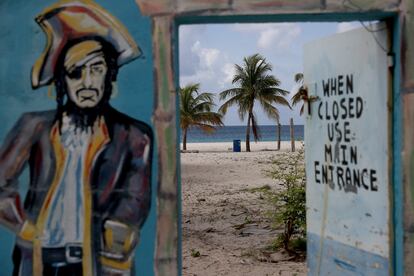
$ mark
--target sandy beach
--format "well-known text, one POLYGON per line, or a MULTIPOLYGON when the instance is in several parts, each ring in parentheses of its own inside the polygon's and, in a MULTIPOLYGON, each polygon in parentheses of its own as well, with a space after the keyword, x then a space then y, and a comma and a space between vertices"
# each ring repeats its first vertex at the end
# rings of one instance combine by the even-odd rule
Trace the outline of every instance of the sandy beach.
MULTIPOLYGON (((271 207, 259 189, 267 185, 273 190, 280 190, 280 182, 271 178, 265 173, 274 167, 273 160, 288 160, 298 154, 290 152, 290 142, 282 142, 282 149, 277 151, 277 142, 252 142, 251 147, 252 152, 244 152, 245 144, 241 144, 242 152, 232 152, 232 143, 195 143, 187 144, 187 152, 181 154, 182 201, 183 275, 235 275, 306 275, 306 266, 304 261, 294 261, 286 253, 267 250, 282 229, 273 229, 266 213, 271 207)), ((296 150, 302 149, 303 142, 296 142, 296 150)))
MULTIPOLYGON (((187 151, 212 152, 233 152, 233 142, 218 142, 216 143, 187 143, 187 151)), ((250 145, 251 152, 264 151, 277 151, 277 142, 251 142, 250 145)), ((281 151, 285 152, 291 150, 291 142, 285 141, 281 141, 281 151)), ((295 149, 299 149, 303 147, 303 141, 295 141, 295 149)), ((245 152, 246 147, 243 141, 240 144, 241 148, 241 152, 245 152)), ((183 146, 181 142, 180 148, 183 149, 183 146)))

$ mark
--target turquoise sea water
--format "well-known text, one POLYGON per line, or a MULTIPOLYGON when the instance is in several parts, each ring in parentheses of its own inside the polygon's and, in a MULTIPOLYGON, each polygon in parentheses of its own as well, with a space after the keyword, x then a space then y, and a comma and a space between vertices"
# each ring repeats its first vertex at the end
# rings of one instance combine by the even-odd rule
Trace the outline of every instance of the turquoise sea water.
MULTIPOLYGON (((194 142, 195 143, 206 142, 204 143, 213 142, 231 142, 234 140, 239 140, 244 141, 246 134, 246 126, 245 125, 241 126, 229 126, 217 127, 216 131, 211 134, 207 134, 198 128, 192 128, 188 131, 187 138, 188 143, 194 142)), ((261 137, 260 141, 277 141, 277 125, 264 125, 260 126, 259 125, 261 137)), ((294 140, 304 140, 304 125, 298 125, 294 127, 294 140)), ((290 141, 290 125, 281 125, 281 141, 290 141)), ((253 142, 253 135, 251 131, 250 136, 253 142)), ((182 141, 182 138, 179 140, 182 141)))

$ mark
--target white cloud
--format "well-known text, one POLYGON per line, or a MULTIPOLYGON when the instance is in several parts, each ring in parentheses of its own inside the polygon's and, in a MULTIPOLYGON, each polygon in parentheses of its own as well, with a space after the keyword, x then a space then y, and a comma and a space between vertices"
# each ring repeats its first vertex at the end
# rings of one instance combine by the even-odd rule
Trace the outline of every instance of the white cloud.
POLYGON ((359 25, 357 23, 353 22, 340 22, 342 23, 338 23, 337 28, 337 33, 341 33, 346 32, 359 27, 359 25))
MULTIPOLYGON (((180 78, 180 86, 182 87, 187 85, 191 83, 200 83, 201 85, 201 90, 205 90, 209 83, 213 80, 214 80, 214 72, 213 72, 209 70, 197 70, 195 74, 189 75, 181 75, 180 78)), ((208 92, 215 92, 213 91, 206 91, 208 92)), ((205 91, 201 91, 204 92, 206 92, 205 91)))
POLYGON ((211 48, 202 48, 201 45, 200 41, 196 41, 193 45, 191 49, 191 51, 199 57, 200 61, 200 66, 203 68, 210 68, 214 65, 218 58, 221 52, 217 49, 211 48))
POLYGON ((222 88, 230 86, 234 77, 235 73, 235 65, 231 63, 226 63, 221 69, 221 71, 223 74, 221 79, 219 83, 221 87, 222 88))
POLYGON ((266 49, 271 47, 273 43, 273 46, 277 40, 280 36, 280 30, 276 29, 269 29, 261 32, 259 38, 258 42, 258 46, 263 49, 266 49))
POLYGON ((273 23, 269 24, 235 24, 233 28, 236 32, 257 33, 258 36, 257 46, 262 49, 276 48, 280 50, 281 49, 286 49, 290 47, 297 37, 299 37, 301 33, 301 27, 296 23, 273 23))
POLYGON ((205 92, 219 92, 230 85, 233 75, 234 69, 233 71, 234 64, 230 63, 228 56, 221 51, 215 48, 208 48, 203 46, 199 39, 192 43, 191 47, 187 47, 187 51, 180 54, 180 68, 186 65, 182 65, 182 61, 188 59, 189 56, 193 56, 192 60, 198 61, 191 64, 193 70, 186 70, 188 71, 181 70, 180 79, 180 85, 184 86, 190 83, 200 83, 201 85, 200 89, 205 92))
POLYGON ((189 28, 191 27, 185 26, 181 26, 179 29, 179 54, 180 74, 189 75, 195 73, 196 68, 200 62, 199 58, 192 50, 193 45, 204 31, 205 28, 200 28, 200 26, 189 28))
POLYGON ((257 23, 251 24, 241 23, 237 23, 232 26, 232 29, 239 32, 260 32, 265 30, 269 28, 269 25, 275 25, 273 24, 267 24, 257 23))
POLYGON ((213 68, 217 62, 220 52, 218 49, 204 47, 200 41, 202 41, 206 27, 201 25, 190 25, 188 26, 181 26, 179 30, 180 31, 179 50, 180 81, 180 85, 184 86, 190 83, 201 83, 201 90, 206 89, 204 84, 214 81, 215 76, 213 68))

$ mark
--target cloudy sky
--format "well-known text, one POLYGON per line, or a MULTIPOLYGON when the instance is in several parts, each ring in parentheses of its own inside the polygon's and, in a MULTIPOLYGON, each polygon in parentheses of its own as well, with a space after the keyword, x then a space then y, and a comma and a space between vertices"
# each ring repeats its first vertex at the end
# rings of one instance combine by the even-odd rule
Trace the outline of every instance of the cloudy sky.
MULTIPOLYGON (((327 36, 352 29, 361 27, 360 22, 345 22, 343 23, 288 23, 242 24, 181 25, 179 29, 179 39, 180 87, 184 86, 190 83, 200 83, 200 92, 208 92, 217 93, 232 87, 231 81, 234 73, 234 64, 242 64, 243 58, 256 53, 261 53, 273 67, 272 73, 282 82, 280 88, 291 91, 295 84, 293 79, 295 74, 303 71, 302 58, 303 47, 306 43, 327 36)), ((292 110, 279 106, 282 124, 288 124, 290 118, 293 117, 295 124, 303 124, 303 120, 299 115, 299 106, 292 110)), ((234 107, 227 112, 224 121, 225 125, 243 125, 246 123, 240 120, 234 107)), ((259 125, 266 125, 276 123, 265 116, 257 104, 255 107, 259 125)), ((218 97, 216 95, 216 103, 220 105, 218 97)))

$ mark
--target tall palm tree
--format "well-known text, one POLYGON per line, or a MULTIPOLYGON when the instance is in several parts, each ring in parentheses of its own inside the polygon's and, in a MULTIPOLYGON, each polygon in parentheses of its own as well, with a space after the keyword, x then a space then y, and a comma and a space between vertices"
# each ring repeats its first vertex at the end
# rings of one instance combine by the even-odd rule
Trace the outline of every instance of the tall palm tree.
POLYGON ((303 102, 301 107, 300 110, 300 115, 302 115, 304 110, 304 103, 308 98, 307 90, 306 89, 303 84, 304 79, 304 75, 301 73, 297 73, 294 78, 296 84, 292 90, 291 93, 295 94, 291 97, 292 102, 292 106, 294 106, 300 103, 301 102, 303 102))
POLYGON ((180 89, 180 126, 183 131, 183 149, 186 150, 187 136, 187 132, 189 127, 197 127, 201 128, 204 132, 211 132, 215 130, 215 126, 223 126, 222 118, 222 114, 215 112, 211 111, 213 106, 215 106, 213 101, 214 95, 211 93, 200 93, 198 92, 200 84, 198 83, 196 84, 190 84, 180 89))
POLYGON ((284 98, 289 92, 279 88, 281 82, 270 73, 272 69, 271 64, 266 62, 265 58, 259 54, 255 54, 244 58, 242 66, 235 64, 236 72, 231 83, 239 87, 231 88, 220 93, 220 100, 228 100, 218 109, 223 115, 231 105, 238 105, 238 113, 241 120, 243 120, 247 114, 246 143, 246 151, 250 151, 250 130, 251 128, 256 142, 260 137, 259 129, 254 111, 254 105, 257 101, 269 117, 274 119, 279 123, 279 110, 272 104, 280 104, 290 107, 288 101, 284 98))

